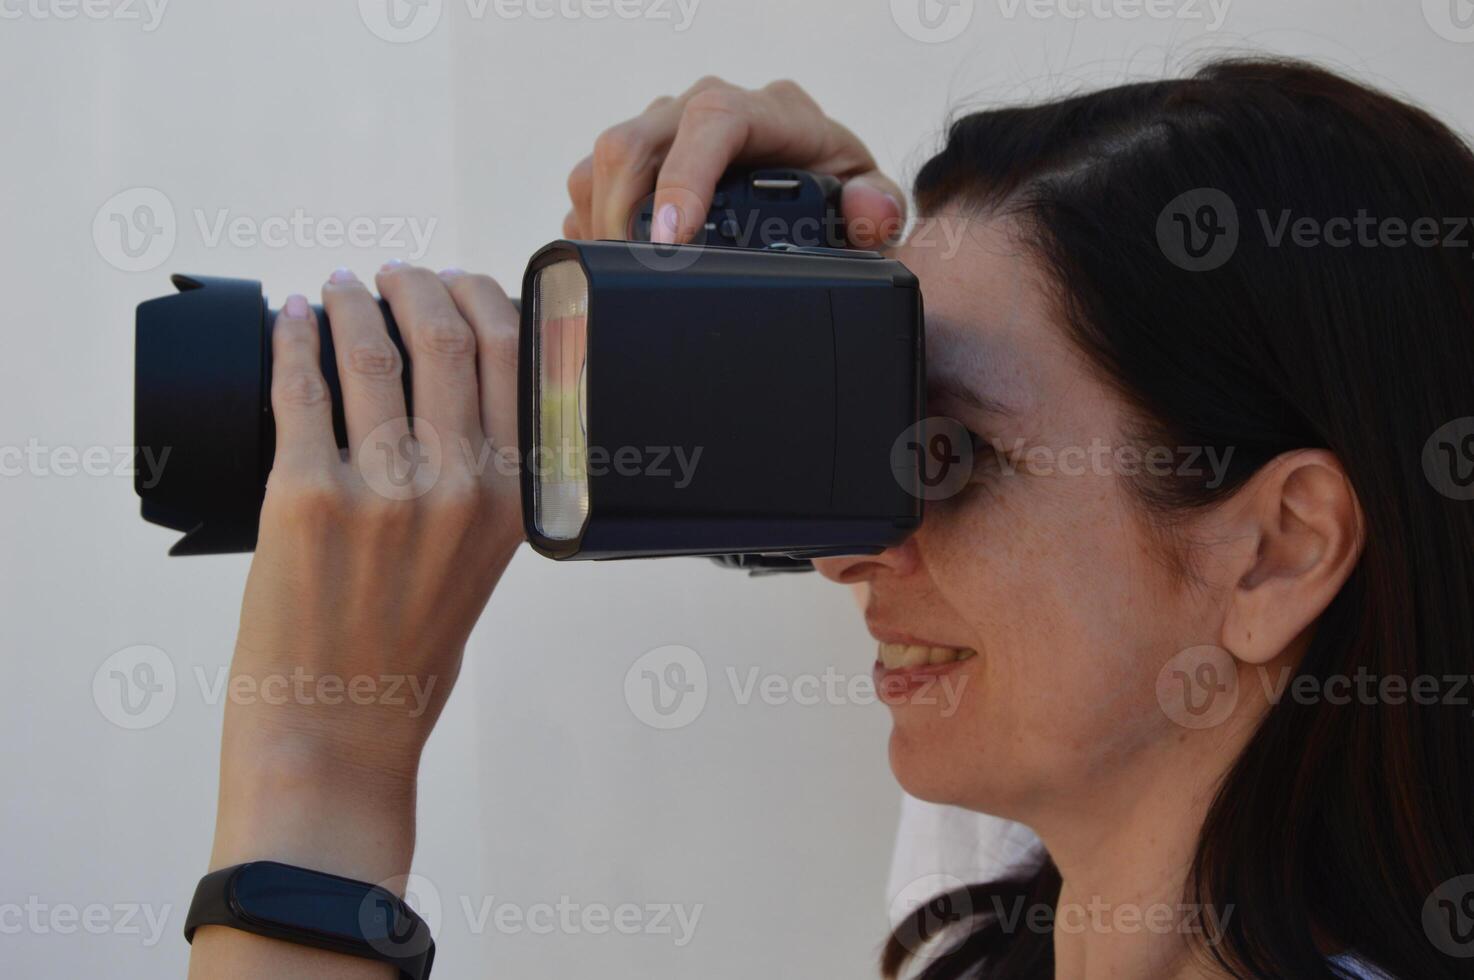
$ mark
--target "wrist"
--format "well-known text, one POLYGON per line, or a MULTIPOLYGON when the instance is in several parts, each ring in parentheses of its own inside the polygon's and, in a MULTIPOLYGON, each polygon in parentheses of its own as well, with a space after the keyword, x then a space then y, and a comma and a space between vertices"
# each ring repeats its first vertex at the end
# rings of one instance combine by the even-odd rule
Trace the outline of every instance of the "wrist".
POLYGON ((415 766, 399 762, 378 767, 362 765, 310 738, 274 736, 245 739, 241 733, 228 731, 224 740, 216 830, 210 864, 211 870, 253 860, 272 860, 371 882, 387 882, 409 871, 414 850, 415 766))

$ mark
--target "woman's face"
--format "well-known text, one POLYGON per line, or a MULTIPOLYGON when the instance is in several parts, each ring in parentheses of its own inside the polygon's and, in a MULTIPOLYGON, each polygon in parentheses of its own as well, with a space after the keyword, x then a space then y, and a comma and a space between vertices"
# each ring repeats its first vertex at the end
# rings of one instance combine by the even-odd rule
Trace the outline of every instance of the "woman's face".
MULTIPOLYGON (((1156 675, 1175 653, 1214 640, 1213 594, 1181 584, 1131 496, 1127 470, 1144 468, 1121 435, 1129 423, 1121 400, 1091 373, 1050 306, 1043 274, 1002 221, 943 215, 923 220, 896 256, 919 276, 926 300, 930 414, 956 418, 983 441, 970 484, 950 499, 929 502, 923 527, 906 542, 877 556, 829 559, 816 563, 828 579, 863 586, 866 619, 884 662, 903 658, 899 645, 974 649, 977 655, 925 671, 935 679, 918 689, 916 672, 876 670, 894 717, 890 762, 901 784, 915 796, 1025 819, 1056 798, 1078 806, 1093 788, 1122 779, 1168 752, 1184 732, 1158 707, 1156 675)), ((1189 461, 1174 449, 1173 467, 1189 461)))

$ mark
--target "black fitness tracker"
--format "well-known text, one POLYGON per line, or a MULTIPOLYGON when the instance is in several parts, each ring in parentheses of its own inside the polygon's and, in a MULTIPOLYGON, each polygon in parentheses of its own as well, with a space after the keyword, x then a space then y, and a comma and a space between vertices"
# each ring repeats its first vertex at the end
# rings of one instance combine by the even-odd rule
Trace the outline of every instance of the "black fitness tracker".
POLYGON ((378 885, 270 861, 255 861, 215 871, 202 878, 196 890, 185 924, 184 935, 190 943, 198 926, 221 925, 280 940, 393 964, 399 970, 401 980, 424 980, 430 975, 435 949, 429 927, 403 900, 378 885))

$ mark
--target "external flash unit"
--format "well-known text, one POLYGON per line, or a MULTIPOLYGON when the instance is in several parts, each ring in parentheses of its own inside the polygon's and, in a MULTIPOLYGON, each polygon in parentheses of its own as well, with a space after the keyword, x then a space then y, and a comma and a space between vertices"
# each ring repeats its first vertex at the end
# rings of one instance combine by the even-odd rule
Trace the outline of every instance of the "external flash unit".
MULTIPOLYGON (((921 460, 894 450, 923 418, 925 329, 919 281, 900 263, 876 253, 766 239, 761 247, 558 241, 541 248, 529 262, 522 284, 518 424, 524 530, 535 551, 555 559, 615 559, 686 555, 718 557, 725 564, 758 570, 804 568, 811 557, 877 552, 904 539, 922 522, 921 460)), ((167 462, 161 471, 135 481, 145 520, 184 532, 171 555, 252 551, 275 442, 269 394, 272 312, 255 281, 174 276, 178 294, 141 303, 137 310, 135 419, 137 451, 167 462)), ((348 442, 330 327, 319 309, 324 377, 331 392, 338 445, 348 442)), ((725 181, 727 206, 754 178, 741 174, 725 181)), ((386 304, 382 304, 391 340, 410 357, 386 304)), ((833 215, 833 194, 815 198, 833 215)))

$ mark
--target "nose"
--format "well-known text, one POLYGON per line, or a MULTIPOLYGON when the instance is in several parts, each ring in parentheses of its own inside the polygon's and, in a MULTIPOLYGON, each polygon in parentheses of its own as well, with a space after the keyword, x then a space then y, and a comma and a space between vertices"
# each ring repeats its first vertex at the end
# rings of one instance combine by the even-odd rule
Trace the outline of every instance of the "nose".
POLYGON ((877 578, 887 576, 902 577, 914 573, 920 566, 920 556, 915 534, 902 542, 878 554, 814 559, 815 567, 824 577, 841 584, 853 584, 872 581, 877 578))

